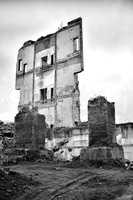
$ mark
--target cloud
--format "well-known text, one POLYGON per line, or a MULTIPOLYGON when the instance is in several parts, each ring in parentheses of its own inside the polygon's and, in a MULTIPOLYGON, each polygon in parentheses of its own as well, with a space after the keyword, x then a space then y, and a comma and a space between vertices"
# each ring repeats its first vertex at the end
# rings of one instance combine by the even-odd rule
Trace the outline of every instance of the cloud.
POLYGON ((93 13, 90 14, 90 18, 86 19, 89 21, 87 29, 89 33, 88 36, 88 44, 92 46, 94 48, 98 48, 115 49, 123 47, 133 48, 133 36, 132 38, 133 32, 133 18, 132 7, 126 7, 125 8, 123 4, 112 4, 112 7, 107 6, 102 8, 100 7, 93 7, 93 13))

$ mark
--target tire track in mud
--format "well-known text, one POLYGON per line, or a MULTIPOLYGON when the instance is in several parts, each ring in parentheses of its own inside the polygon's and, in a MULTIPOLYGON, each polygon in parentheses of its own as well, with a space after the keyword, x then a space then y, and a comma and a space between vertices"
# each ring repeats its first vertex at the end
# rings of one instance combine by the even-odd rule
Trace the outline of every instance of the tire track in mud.
MULTIPOLYGON (((27 176, 31 173, 35 179, 36 180, 40 179, 41 185, 37 187, 32 188, 29 192, 27 191, 22 197, 17 199, 18 200, 60 200, 86 200, 98 199, 101 200, 114 200, 115 198, 125 194, 129 185, 127 182, 128 180, 133 187, 133 174, 130 173, 124 170, 110 169, 111 170, 104 169, 90 168, 86 169, 80 168, 76 169, 60 167, 51 167, 43 166, 37 165, 39 166, 32 166, 32 170, 28 174, 26 170, 27 176)), ((24 168, 27 169, 27 166, 24 168)))
MULTIPOLYGON (((41 186, 37 188, 34 188, 33 190, 26 194, 22 197, 16 200, 25 200, 29 199, 36 200, 53 200, 57 197, 63 194, 73 190, 73 189, 78 188, 81 183, 82 185, 82 182, 87 181, 89 179, 91 179, 97 175, 93 175, 91 172, 86 172, 88 171, 84 172, 80 175, 77 177, 70 180, 63 184, 62 185, 61 187, 57 188, 55 187, 58 185, 52 185, 52 189, 50 186, 41 186), (57 189, 54 189, 55 188, 57 189)), ((61 180, 57 181, 60 182, 60 181, 61 180)))
POLYGON ((61 195, 71 191, 77 188, 85 182, 86 182, 94 178, 95 176, 96 178, 96 175, 92 175, 88 177, 86 177, 87 175, 88 174, 84 175, 75 179, 74 179, 63 185, 64 186, 56 190, 51 193, 52 197, 49 199, 52 200, 57 199, 55 198, 61 195))

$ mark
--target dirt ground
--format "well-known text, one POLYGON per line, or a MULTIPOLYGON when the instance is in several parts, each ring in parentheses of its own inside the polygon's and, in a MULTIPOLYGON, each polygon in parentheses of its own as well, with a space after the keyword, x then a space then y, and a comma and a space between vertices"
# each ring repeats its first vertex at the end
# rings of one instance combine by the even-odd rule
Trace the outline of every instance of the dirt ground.
POLYGON ((28 191, 32 188, 38 185, 39 185, 39 183, 34 181, 30 178, 25 177, 25 176, 18 173, 14 171, 9 170, 9 168, 1 168, 0 171, 0 200, 11 200, 17 198, 15 197, 19 197, 28 191))
MULTIPOLYGON (((50 163, 34 163, 28 162, 30 163, 23 163, 16 165, 10 166, 10 170, 17 172, 25 176, 31 180, 41 184, 32 185, 25 191, 18 196, 16 200, 129 200, 133 200, 133 171, 129 171, 124 169, 107 169, 90 167, 86 168, 70 168, 62 166, 58 164, 50 163)), ((15 200, 15 198, 11 199, 15 200)))

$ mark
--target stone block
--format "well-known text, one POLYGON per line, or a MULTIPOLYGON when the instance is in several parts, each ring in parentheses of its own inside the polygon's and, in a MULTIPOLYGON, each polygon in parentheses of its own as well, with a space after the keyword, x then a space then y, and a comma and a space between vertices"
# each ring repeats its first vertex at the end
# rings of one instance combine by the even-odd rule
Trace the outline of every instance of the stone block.
POLYGON ((105 146, 93 147, 89 147, 82 149, 80 155, 80 159, 82 162, 87 161, 105 161, 107 162, 111 160, 123 160, 124 158, 124 154, 122 146, 118 145, 110 146, 110 147, 105 146))

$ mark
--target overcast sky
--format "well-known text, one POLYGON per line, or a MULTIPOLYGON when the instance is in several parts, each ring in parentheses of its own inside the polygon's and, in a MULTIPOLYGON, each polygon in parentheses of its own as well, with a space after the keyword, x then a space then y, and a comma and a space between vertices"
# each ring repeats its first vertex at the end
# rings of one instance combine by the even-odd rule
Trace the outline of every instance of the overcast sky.
POLYGON ((116 110, 116 123, 123 122, 133 121, 133 6, 131 1, 118 0, 112 1, 97 0, 67 1, 63 0, 25 1, 11 1, 4 0, 6 1, 0 1, 0 73, 1 77, 0 80, 0 120, 13 121, 14 117, 17 112, 17 107, 19 99, 19 91, 15 91, 15 72, 16 68, 17 52, 24 42, 28 40, 35 40, 39 37, 56 31, 60 24, 66 25, 67 22, 77 17, 81 16, 83 20, 84 59, 84 71, 79 76, 81 99, 81 120, 87 120, 87 103, 89 99, 98 95, 104 95, 110 101, 114 101, 116 110))

